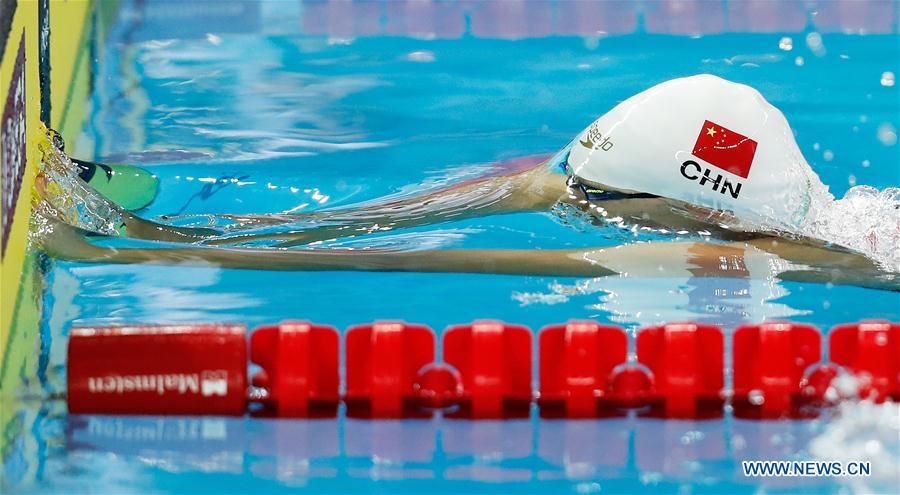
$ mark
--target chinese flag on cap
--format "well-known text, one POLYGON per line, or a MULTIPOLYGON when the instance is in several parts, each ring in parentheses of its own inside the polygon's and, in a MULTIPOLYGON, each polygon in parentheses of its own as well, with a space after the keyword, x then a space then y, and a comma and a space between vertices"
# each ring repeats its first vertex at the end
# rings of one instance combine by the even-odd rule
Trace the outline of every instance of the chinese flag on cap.
POLYGON ((747 137, 708 120, 706 120, 700 132, 693 150, 693 155, 705 161, 714 166, 744 178, 748 176, 757 146, 757 142, 747 137))

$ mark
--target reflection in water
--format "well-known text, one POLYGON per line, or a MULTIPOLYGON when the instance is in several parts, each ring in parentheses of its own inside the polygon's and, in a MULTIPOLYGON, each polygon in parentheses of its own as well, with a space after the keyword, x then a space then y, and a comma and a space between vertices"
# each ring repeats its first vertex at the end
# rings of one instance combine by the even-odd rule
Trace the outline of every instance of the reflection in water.
MULTIPOLYGON (((261 304, 259 298, 242 291, 207 291, 220 282, 224 270, 210 266, 183 266, 168 270, 142 269, 130 266, 102 265, 86 265, 72 268, 72 274, 81 282, 80 291, 89 293, 100 292, 104 300, 96 301, 99 305, 107 307, 105 313, 97 319, 97 324, 121 324, 135 320, 129 316, 129 308, 139 307, 156 322, 188 322, 205 321, 210 318, 210 310, 214 308, 220 313, 215 317, 221 321, 243 321, 247 311, 261 304), (119 300, 117 305, 111 305, 109 299, 119 300)), ((61 332, 69 329, 60 327, 61 332)))
POLYGON ((564 303, 575 297, 599 295, 599 301, 589 303, 587 308, 611 315, 609 320, 630 326, 642 326, 689 320, 720 325, 729 328, 745 324, 806 314, 811 311, 792 307, 779 301, 790 293, 776 275, 787 270, 790 264, 777 256, 749 246, 745 248, 711 245, 709 249, 716 249, 720 254, 711 265, 708 257, 701 256, 702 245, 680 252, 674 244, 670 255, 684 257, 686 269, 682 274, 669 274, 665 277, 643 276, 629 274, 652 271, 653 267, 623 266, 614 268, 625 274, 617 277, 602 277, 583 280, 570 285, 554 283, 549 286, 549 292, 513 293, 513 298, 523 305, 564 303))
MULTIPOLYGON (((732 419, 709 421, 682 421, 643 419, 632 417, 592 421, 529 420, 513 421, 459 421, 437 418, 432 420, 374 421, 343 419, 307 420, 252 420, 244 418, 190 417, 45 416, 42 410, 35 424, 36 442, 51 449, 41 466, 21 466, 17 471, 7 464, 7 472, 21 474, 6 481, 12 486, 29 486, 25 474, 58 479, 61 487, 74 475, 114 458, 138 479, 163 473, 205 473, 218 476, 247 475, 285 487, 303 486, 326 491, 334 478, 342 476, 385 483, 395 480, 444 480, 451 489, 454 482, 544 482, 548 491, 577 488, 590 481, 613 491, 650 485, 661 487, 694 484, 700 486, 723 481, 752 485, 740 473, 740 460, 789 460, 808 458, 807 445, 829 425, 821 421, 760 422, 732 419)), ((824 486, 826 480, 786 478, 755 480, 768 487, 824 486)), ((896 471, 869 480, 871 490, 896 485, 896 471)), ((100 480, 93 488, 101 492, 116 487, 115 480, 100 480)), ((868 417, 885 416, 884 406, 871 407, 868 417)), ((16 459, 35 458, 19 451, 16 459)), ((881 433, 888 433, 891 427, 881 424, 881 433)), ((30 449, 26 444, 17 444, 16 449, 30 449)), ((848 417, 847 422, 863 423, 848 417)))

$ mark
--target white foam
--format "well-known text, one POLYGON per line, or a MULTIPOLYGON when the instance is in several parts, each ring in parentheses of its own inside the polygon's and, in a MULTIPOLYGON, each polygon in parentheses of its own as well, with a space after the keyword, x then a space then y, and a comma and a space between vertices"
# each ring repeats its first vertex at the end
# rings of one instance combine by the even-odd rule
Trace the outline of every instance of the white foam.
POLYGON ((867 461, 871 463, 871 475, 867 477, 851 477, 837 478, 842 482, 849 484, 852 491, 859 493, 887 493, 896 489, 900 484, 900 404, 893 403, 875 404, 869 401, 858 401, 852 400, 840 403, 836 418, 829 422, 822 433, 810 442, 809 451, 812 456, 823 461, 842 461, 846 467, 848 462, 867 461))
POLYGON ((820 196, 813 201, 806 217, 800 226, 798 234, 842 246, 861 253, 876 261, 885 269, 895 272, 900 272, 900 188, 891 187, 880 190, 870 186, 854 186, 842 198, 835 201, 830 195, 826 197, 820 196))

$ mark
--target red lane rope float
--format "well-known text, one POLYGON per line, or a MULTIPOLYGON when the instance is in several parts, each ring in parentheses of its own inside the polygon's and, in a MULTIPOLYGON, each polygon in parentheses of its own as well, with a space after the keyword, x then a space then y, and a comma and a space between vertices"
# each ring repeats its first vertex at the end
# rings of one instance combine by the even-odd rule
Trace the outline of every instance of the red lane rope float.
POLYGON ((458 405, 458 411, 449 413, 450 417, 487 419, 502 418, 528 417, 532 398, 531 381, 532 376, 531 365, 531 332, 527 327, 492 321, 480 321, 473 324, 450 327, 443 335, 443 361, 458 370, 462 385, 457 397, 451 400, 449 405, 458 405))
MULTIPOLYGON (((601 325, 591 321, 572 321, 567 324, 547 327, 540 332, 539 343, 540 394, 538 400, 541 417, 591 418, 601 416, 616 416, 615 406, 624 404, 623 389, 620 385, 618 395, 611 390, 613 370, 627 361, 628 337, 624 330, 617 326, 601 325)), ((640 379, 633 385, 626 385, 624 389, 629 390, 641 389, 644 381, 640 379)))
POLYGON ((246 409, 247 371, 246 327, 242 325, 169 325, 165 326, 126 326, 71 329, 69 340, 67 378, 69 412, 76 413, 223 415, 242 415, 246 409))
MULTIPOLYGON (((817 329, 810 325, 786 323, 767 323, 756 326, 743 326, 736 329, 733 336, 733 382, 734 394, 732 400, 735 417, 751 419, 773 419, 783 417, 805 417, 810 415, 803 407, 817 401, 817 387, 808 388, 807 369, 821 360, 821 336, 817 329)), ((830 374, 829 383, 834 374, 830 374)))
POLYGON ((435 336, 432 330, 426 326, 405 324, 401 322, 379 322, 374 324, 353 327, 346 334, 346 395, 347 415, 351 417, 378 418, 397 418, 415 416, 427 416, 426 412, 418 411, 420 395, 416 392, 420 369, 434 361, 435 336))
POLYGON ((689 323, 680 323, 642 329, 637 336, 637 360, 648 367, 652 373, 651 387, 644 392, 644 400, 651 409, 649 415, 673 418, 710 418, 722 416, 722 392, 724 385, 724 339, 721 329, 714 326, 689 323))
POLYGON ((252 415, 286 417, 334 417, 342 400, 350 417, 373 418, 431 417, 438 409, 447 417, 477 419, 527 417, 535 400, 543 417, 594 418, 625 415, 632 409, 645 416, 700 419, 722 417, 729 395, 736 417, 754 419, 816 416, 820 408, 835 402, 826 392, 841 371, 856 377, 860 399, 900 401, 900 325, 878 320, 834 327, 828 338, 831 364, 821 363, 821 335, 814 326, 782 322, 740 327, 733 334, 733 393, 724 389, 724 335, 719 327, 692 323, 676 323, 642 329, 636 335, 636 362, 628 361, 628 338, 623 328, 579 320, 542 329, 539 336, 539 392, 531 391, 532 332, 526 327, 494 321, 481 321, 449 328, 442 336, 442 361, 435 361, 436 336, 429 327, 398 322, 381 322, 353 327, 345 335, 345 393, 340 395, 339 353, 340 337, 336 328, 304 322, 288 322, 256 329, 249 338, 249 360, 261 367, 248 387, 248 339, 243 325, 173 325, 72 328, 68 348, 68 400, 70 413, 125 414, 243 415, 249 409, 252 415))
POLYGON ((879 402, 889 399, 900 402, 900 325, 882 321, 874 321, 836 326, 829 335, 830 361, 846 368, 860 379, 860 397, 869 398, 879 402))
POLYGON ((263 406, 256 414, 266 416, 317 417, 329 417, 336 414, 340 398, 339 391, 339 337, 336 329, 329 326, 311 324, 307 322, 284 322, 278 325, 262 327, 255 330, 250 339, 251 361, 259 365, 263 370, 253 375, 252 384, 266 393, 257 401, 263 406))

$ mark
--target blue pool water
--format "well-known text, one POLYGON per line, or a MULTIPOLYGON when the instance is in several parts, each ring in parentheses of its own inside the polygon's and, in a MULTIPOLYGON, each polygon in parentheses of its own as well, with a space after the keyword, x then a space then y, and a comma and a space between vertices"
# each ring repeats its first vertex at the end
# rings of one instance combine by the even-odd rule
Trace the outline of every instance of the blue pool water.
MULTIPOLYGON (((496 161, 557 151, 595 118, 626 97, 670 78, 706 72, 754 86, 787 115, 806 159, 838 198, 857 183, 883 188, 900 184, 897 131, 900 126, 900 99, 893 78, 900 70, 897 6, 892 1, 861 4, 847 23, 832 6, 779 2, 781 24, 760 27, 718 3, 706 2, 708 22, 658 22, 669 2, 634 4, 610 2, 599 20, 607 34, 567 29, 564 2, 529 7, 517 13, 475 4, 454 10, 442 4, 308 2, 212 3, 124 2, 115 25, 96 51, 90 120, 73 148, 79 157, 142 164, 160 177, 160 195, 142 216, 309 211, 422 190, 481 174, 496 161)), ((252 419, 69 417, 61 401, 26 400, 20 414, 28 428, 16 434, 4 462, 3 485, 17 491, 69 493, 308 491, 313 492, 535 492, 614 493, 635 491, 721 493, 795 490, 817 494, 852 489, 888 493, 898 487, 896 429, 867 432, 883 445, 879 475, 865 481, 836 479, 746 480, 739 471, 741 459, 815 459, 843 424, 836 420, 763 423, 743 421, 664 421, 632 418, 602 421, 269 421, 252 419)), ((64 389, 66 335, 70 325, 146 322, 232 321, 254 325, 298 318, 344 327, 380 319, 400 319, 441 328, 486 317, 539 327, 575 318, 620 324, 632 330, 646 324, 687 319, 720 324, 729 332, 738 324, 780 318, 812 323, 825 330, 835 324, 874 317, 900 321, 900 293, 796 282, 699 279, 598 279, 457 274, 343 273, 284 273, 196 267, 117 266, 51 263, 42 331, 42 369, 29 388, 46 397, 64 389)), ((405 248, 567 248, 615 245, 628 238, 608 230, 567 225, 550 213, 526 213, 466 220, 378 235, 377 242, 405 248)), ((377 241, 353 238, 333 245, 363 246, 377 241)))

